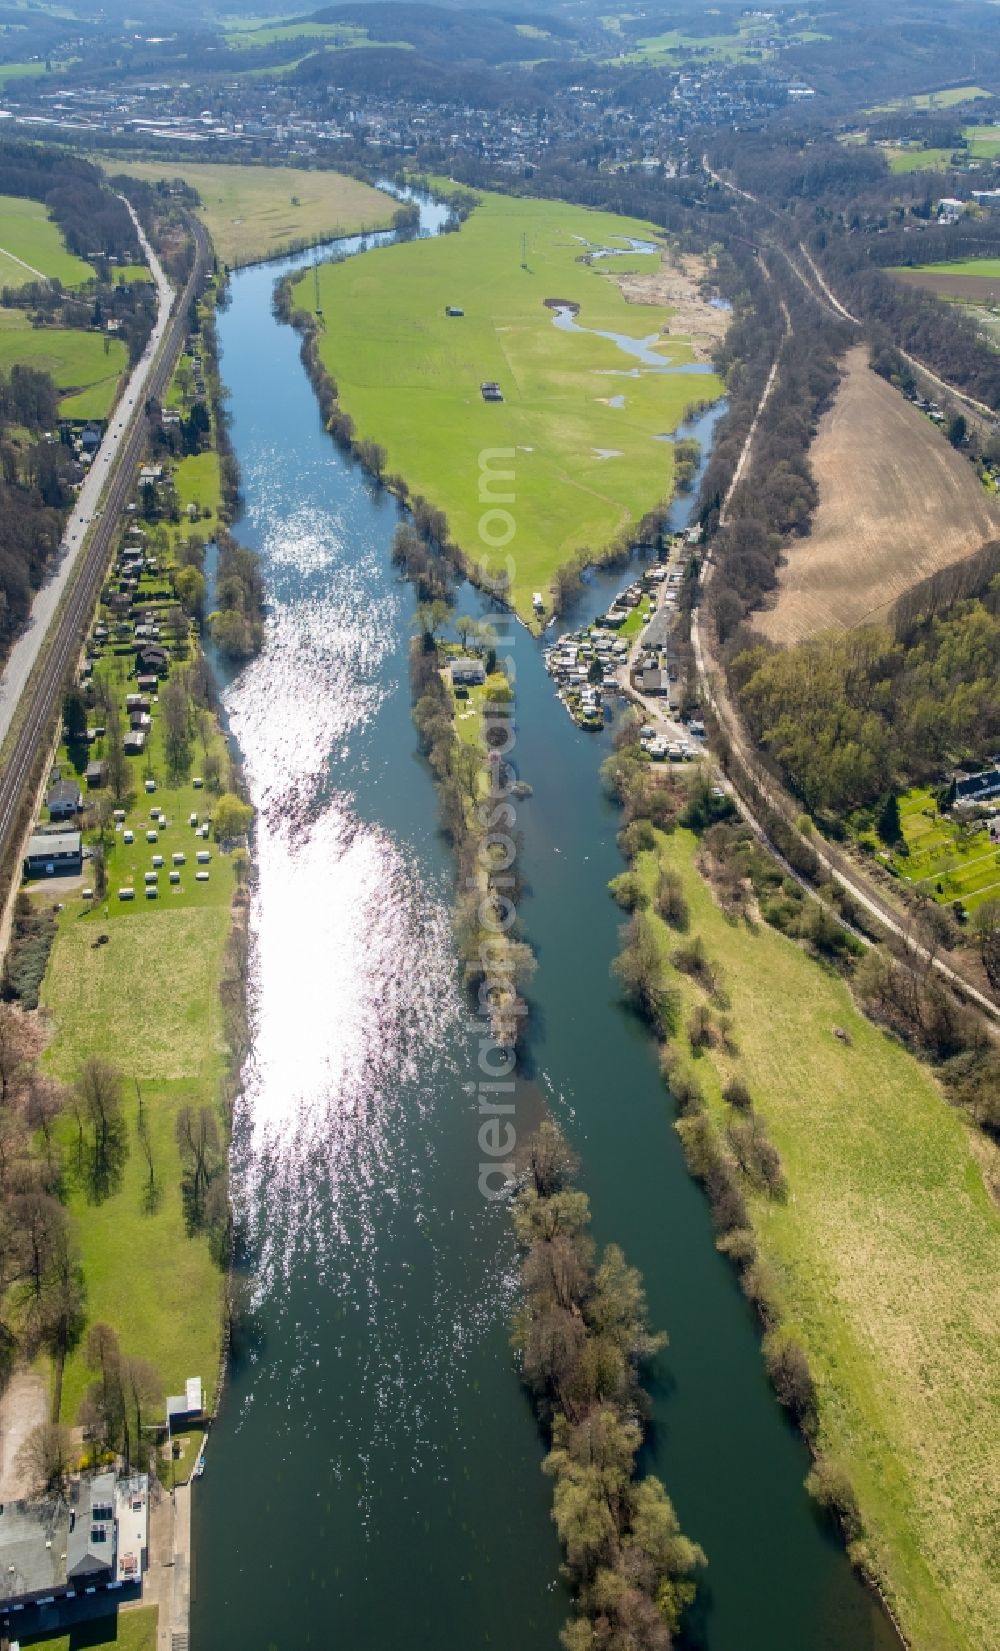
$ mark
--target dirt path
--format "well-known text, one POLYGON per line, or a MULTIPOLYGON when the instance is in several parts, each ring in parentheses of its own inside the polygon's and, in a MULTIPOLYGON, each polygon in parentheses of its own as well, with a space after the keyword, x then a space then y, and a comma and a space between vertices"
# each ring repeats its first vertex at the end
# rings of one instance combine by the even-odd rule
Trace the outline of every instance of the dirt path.
POLYGON ((31 1488, 18 1462, 20 1451, 33 1430, 48 1419, 49 1397, 46 1381, 36 1370, 28 1369, 15 1372, 0 1400, 0 1504, 26 1497, 31 1488))

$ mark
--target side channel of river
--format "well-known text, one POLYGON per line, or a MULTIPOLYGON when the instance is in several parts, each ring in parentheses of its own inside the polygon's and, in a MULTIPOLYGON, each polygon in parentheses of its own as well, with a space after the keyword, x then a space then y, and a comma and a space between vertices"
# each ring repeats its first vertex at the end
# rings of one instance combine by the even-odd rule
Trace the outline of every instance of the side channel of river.
MULTIPOLYGON (((271 318, 273 280, 315 255, 237 274, 219 332, 246 503, 239 535, 263 553, 271 615, 264 653, 227 686, 227 710, 258 812, 259 881, 252 908, 253 1050, 233 1144, 234 1197, 248 1248, 254 1315, 239 1347, 194 1504, 193 1651, 464 1650, 553 1651, 566 1609, 537 1431, 512 1369, 507 1335, 517 1267, 505 1212, 478 1193, 477 1034, 460 999, 450 930, 451 858, 437 831, 434 785, 416 754, 406 675, 413 595, 393 578, 387 555, 398 509, 339 454, 323 429, 292 331, 271 318)), ((581 1151, 598 1239, 619 1241, 645 1274, 653 1322, 672 1336, 656 1370, 649 1459, 711 1560, 691 1640, 714 1651, 881 1651, 893 1643, 886 1623, 813 1513, 801 1485, 808 1460, 768 1393, 751 1316, 714 1244, 703 1200, 685 1172, 651 1048, 617 1001, 609 972, 619 921, 604 884, 619 868, 615 818, 596 781, 606 739, 577 732, 553 696, 536 643, 518 633, 518 763, 535 792, 519 811, 530 891, 523 913, 538 954, 531 1045, 517 1112, 522 1129, 550 1106, 581 1151)), ((599 609, 613 580, 600 576, 589 587, 586 609, 599 609)), ((435 229, 441 209, 423 203, 424 226, 435 229)))

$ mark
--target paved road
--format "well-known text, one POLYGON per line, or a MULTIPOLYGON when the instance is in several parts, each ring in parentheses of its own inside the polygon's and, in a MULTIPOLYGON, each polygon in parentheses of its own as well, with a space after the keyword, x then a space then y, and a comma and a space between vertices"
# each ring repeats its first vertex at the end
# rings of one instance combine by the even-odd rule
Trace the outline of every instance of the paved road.
POLYGON ((158 351, 170 325, 173 291, 129 204, 130 211, 157 288, 158 304, 157 320, 143 356, 136 365, 113 412, 107 433, 82 486, 63 536, 69 548, 54 576, 37 592, 27 628, 14 644, 0 680, 0 745, 7 736, 12 719, 50 625, 79 560, 87 530, 100 513, 103 494, 136 420, 141 419, 148 386, 158 351))

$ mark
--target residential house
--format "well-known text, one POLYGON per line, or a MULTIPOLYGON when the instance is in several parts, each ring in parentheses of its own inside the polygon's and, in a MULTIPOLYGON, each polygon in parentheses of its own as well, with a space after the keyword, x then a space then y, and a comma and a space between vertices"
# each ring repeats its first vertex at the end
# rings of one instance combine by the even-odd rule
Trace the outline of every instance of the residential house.
POLYGON ((74 781, 59 780, 49 789, 46 800, 50 820, 54 822, 72 819, 80 812, 83 800, 80 786, 74 781))
POLYGON ((30 837, 24 863, 25 877, 43 877, 75 875, 82 871, 82 840, 80 831, 38 832, 30 837))
POLYGON ((486 676, 485 667, 483 661, 474 657, 460 657, 453 660, 451 667, 452 681, 455 686, 461 685, 466 686, 485 684, 486 676))

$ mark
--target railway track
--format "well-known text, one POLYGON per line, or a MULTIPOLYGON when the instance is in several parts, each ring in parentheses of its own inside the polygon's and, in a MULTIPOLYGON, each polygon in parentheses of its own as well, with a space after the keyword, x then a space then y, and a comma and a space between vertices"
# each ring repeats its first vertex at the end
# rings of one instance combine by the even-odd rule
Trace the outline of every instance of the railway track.
MULTIPOLYGON (((49 730, 68 675, 81 647, 110 561, 113 543, 145 446, 148 426, 144 412, 139 410, 122 446, 100 500, 100 515, 91 528, 89 544, 61 609, 56 615, 41 664, 23 691, 29 702, 0 777, 0 868, 7 870, 16 848, 20 807, 37 758, 39 744, 49 730)), ((163 398, 187 333, 188 312, 209 264, 208 233, 194 220, 195 260, 184 289, 174 300, 172 318, 144 392, 144 400, 163 398)))

